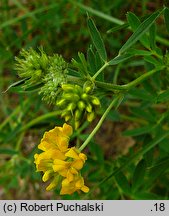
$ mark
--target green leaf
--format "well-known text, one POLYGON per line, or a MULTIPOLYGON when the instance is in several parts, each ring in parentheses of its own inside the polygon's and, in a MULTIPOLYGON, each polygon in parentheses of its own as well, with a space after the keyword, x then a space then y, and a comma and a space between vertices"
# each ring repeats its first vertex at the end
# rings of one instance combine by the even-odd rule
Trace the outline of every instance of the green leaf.
POLYGON ((128 50, 128 53, 132 55, 137 55, 148 56, 152 55, 152 53, 148 51, 144 50, 139 50, 131 48, 131 49, 128 50))
POLYGON ((161 13, 158 11, 156 12, 151 15, 144 21, 139 25, 137 29, 131 36, 127 41, 122 47, 119 52, 120 54, 123 53, 138 41, 148 30, 155 21, 157 18, 161 13))
POLYGON ((161 66, 161 62, 160 62, 157 60, 152 56, 144 56, 144 60, 156 66, 161 66))
POLYGON ((92 47, 90 47, 87 52, 87 61, 89 65, 90 75, 92 76, 96 73, 97 69, 96 68, 96 64, 94 52, 93 53, 92 47))
POLYGON ((139 158, 151 150, 156 146, 162 142, 165 138, 169 136, 169 132, 168 131, 165 131, 161 132, 155 136, 151 142, 147 143, 144 148, 142 148, 135 153, 135 154, 130 156, 126 162, 124 163, 118 168, 114 170, 98 184, 98 186, 104 183, 112 177, 113 177, 123 170, 131 164, 137 159, 139 158))
POLYGON ((162 93, 158 95, 157 99, 157 103, 159 103, 169 101, 169 89, 168 89, 162 93))
POLYGON ((95 25, 92 19, 90 18, 88 18, 88 26, 92 40, 94 45, 100 56, 103 60, 105 63, 107 60, 107 55, 106 51, 105 46, 102 39, 100 34, 95 25))
POLYGON ((33 92, 38 90, 36 89, 40 89, 43 85, 41 82, 40 84, 29 86, 31 87, 25 87, 24 89, 24 93, 27 92, 33 92))
POLYGON ((116 57, 108 62, 109 65, 115 65, 127 60, 128 59, 132 57, 132 54, 123 54, 125 55, 120 55, 116 57))
POLYGON ((126 16, 127 16, 127 20, 129 24, 133 31, 135 31, 138 27, 140 24, 141 23, 139 19, 134 13, 130 12, 128 12, 126 16))
POLYGON ((151 49, 155 50, 156 46, 156 27, 155 23, 150 27, 149 32, 150 45, 151 49))
POLYGON ((88 74, 87 63, 85 57, 83 53, 78 52, 78 55, 83 67, 83 72, 86 77, 88 74))
POLYGON ((115 174, 115 179, 117 183, 121 189, 125 194, 130 194, 130 190, 131 192, 130 187, 130 186, 128 181, 125 175, 121 172, 119 172, 116 176, 115 174))
POLYGON ((149 133, 151 130, 152 132, 153 126, 147 125, 149 126, 146 126, 130 130, 127 130, 122 133, 124 136, 137 136, 149 133))
POLYGON ((71 2, 82 9, 86 12, 86 11, 95 15, 101 18, 103 18, 103 19, 108 21, 119 25, 123 25, 124 23, 124 22, 116 18, 104 13, 99 10, 96 10, 92 8, 80 3, 76 1, 71 1, 71 2))
POLYGON ((155 179, 159 178, 159 176, 163 174, 165 171, 169 169, 169 158, 167 157, 163 158, 160 162, 159 160, 154 166, 150 168, 148 173, 149 183, 150 184, 155 181, 155 179))
POLYGON ((145 160, 142 159, 137 165, 134 171, 133 177, 132 190, 133 192, 137 191, 137 190, 143 183, 144 178, 146 169, 146 164, 145 160))
MULTIPOLYGON (((130 12, 128 12, 127 15, 127 19, 129 24, 131 28, 134 32, 136 31, 138 27, 141 23, 139 19, 134 13, 130 12)), ((150 46, 149 42, 148 37, 147 35, 143 35, 140 39, 140 42, 147 48, 151 47, 150 46)))
POLYGON ((166 152, 167 153, 169 153, 169 145, 167 137, 166 139, 165 139, 160 143, 159 148, 166 152))
POLYGON ((143 84, 143 88, 144 88, 146 92, 155 97, 157 96, 157 93, 155 88, 153 84, 149 82, 151 81, 147 79, 148 80, 144 80, 142 84, 143 84))
POLYGON ((125 24, 116 26, 112 28, 107 31, 107 34, 113 33, 117 31, 119 31, 123 29, 128 27, 129 26, 126 22, 125 24))
POLYGON ((17 154, 18 152, 12 149, 10 149, 0 148, 0 154, 4 154, 11 155, 17 154))
POLYGON ((164 16, 166 27, 166 28, 169 34, 169 8, 165 8, 164 12, 164 16))
POLYGON ((101 166, 102 165, 104 164, 104 160, 103 149, 97 144, 93 142, 91 142, 90 147, 89 145, 90 150, 93 155, 93 157, 97 160, 97 164, 98 162, 101 166))
POLYGON ((13 188, 17 189, 19 184, 17 174, 16 176, 12 176, 12 178, 10 180, 9 184, 7 186, 8 189, 15 189, 13 188))
POLYGON ((140 99, 144 101, 148 101, 153 103, 156 102, 156 95, 149 94, 151 93, 142 88, 138 89, 139 88, 134 88, 130 90, 129 89, 129 94, 133 97, 137 99, 140 99))
POLYGON ((72 65, 78 69, 78 71, 82 77, 86 77, 88 74, 88 66, 87 62, 83 53, 78 52, 78 57, 76 59, 72 59, 72 65))
POLYGON ((156 123, 157 119, 157 116, 153 114, 152 115, 151 109, 146 109, 148 108, 144 109, 141 109, 140 106, 138 107, 131 107, 130 110, 133 115, 139 117, 140 119, 144 119, 148 122, 152 123, 156 123))
MULTIPOLYGON (((144 158, 146 162, 147 166, 151 166, 153 162, 154 158, 154 150, 156 149, 152 149, 149 151, 145 154, 144 153, 144 158)), ((149 142, 147 140, 143 142, 145 143, 145 144, 149 142)), ((160 144, 161 146, 161 143, 160 144)))
MULTIPOLYGON (((103 61, 98 53, 98 50, 95 54, 95 57, 96 67, 98 71, 103 65, 103 61)), ((104 71, 101 72, 103 73, 101 73, 97 76, 96 80, 100 81, 104 81, 104 71)))
POLYGON ((30 78, 25 78, 23 79, 18 81, 10 85, 3 93, 6 93, 10 88, 19 86, 25 83, 25 81, 29 79, 30 78))

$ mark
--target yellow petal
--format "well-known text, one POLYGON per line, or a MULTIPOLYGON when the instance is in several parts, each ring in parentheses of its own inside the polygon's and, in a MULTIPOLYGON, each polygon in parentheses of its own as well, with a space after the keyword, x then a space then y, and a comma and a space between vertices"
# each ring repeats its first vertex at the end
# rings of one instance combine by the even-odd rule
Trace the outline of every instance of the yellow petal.
POLYGON ((54 172, 58 172, 65 169, 65 166, 63 165, 53 165, 53 168, 54 172))
POLYGON ((78 170, 82 169, 83 165, 84 164, 82 160, 76 160, 72 163, 72 167, 76 169, 77 170, 78 170))
POLYGON ((74 177, 74 176, 70 170, 68 170, 67 174, 66 178, 67 176, 67 180, 70 182, 73 181, 74 177))
POLYGON ((84 186, 84 182, 83 177, 79 177, 79 178, 76 182, 75 186, 80 189, 80 188, 84 186))
POLYGON ((66 195, 66 194, 70 195, 74 193, 75 191, 75 189, 73 188, 66 188, 62 187, 60 193, 60 195, 66 195))
POLYGON ((66 167, 68 167, 70 164, 71 163, 63 160, 57 159, 54 160, 54 165, 62 165, 66 167))
POLYGON ((62 161, 64 160, 55 159, 54 162, 53 169, 56 173, 57 172, 64 170, 68 170, 69 166, 70 166, 70 162, 62 161))
POLYGON ((83 161, 87 160, 87 156, 85 154, 81 153, 79 154, 79 158, 83 160, 83 161))
POLYGON ((60 193, 62 195, 69 194, 70 195, 76 191, 76 188, 74 186, 74 182, 69 182, 68 179, 64 179, 62 182, 62 187, 60 193))
POLYGON ((71 173, 75 175, 79 173, 78 172, 74 167, 71 167, 70 172, 71 170, 71 173))
POLYGON ((70 148, 70 149, 65 155, 65 156, 75 159, 79 159, 79 156, 75 147, 74 147, 70 148))
POLYGON ((40 144, 38 145, 38 149, 43 150, 41 151, 46 151, 51 148, 56 148, 56 145, 52 143, 50 143, 46 141, 43 139, 42 139, 40 144))
POLYGON ((51 170, 47 170, 44 174, 42 178, 43 181, 45 182, 49 180, 52 176, 53 175, 53 171, 51 170))
POLYGON ((63 133, 67 135, 67 136, 71 136, 73 132, 73 130, 71 126, 65 123, 64 122, 63 129, 63 133))
POLYGON ((54 176, 54 178, 51 183, 50 183, 46 189, 48 191, 54 189, 55 189, 58 184, 59 179, 57 175, 55 178, 54 176))
POLYGON ((59 151, 61 150, 53 149, 50 155, 53 160, 57 159, 56 158, 61 160, 65 160, 66 158, 66 157, 63 152, 59 151))
POLYGON ((88 193, 89 192, 89 188, 87 186, 83 186, 81 189, 83 192, 88 193))
POLYGON ((69 186, 69 182, 67 178, 65 178, 64 180, 63 178, 62 185, 63 186, 65 187, 69 186))

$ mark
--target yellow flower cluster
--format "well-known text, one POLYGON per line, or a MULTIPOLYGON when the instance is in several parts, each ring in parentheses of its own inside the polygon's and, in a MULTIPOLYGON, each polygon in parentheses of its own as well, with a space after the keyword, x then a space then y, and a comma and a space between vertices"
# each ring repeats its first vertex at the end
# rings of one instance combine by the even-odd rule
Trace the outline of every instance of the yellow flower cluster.
POLYGON ((57 186, 61 181, 61 189, 60 194, 62 195, 67 194, 71 194, 77 191, 81 190, 86 193, 90 190, 88 187, 84 185, 84 180, 80 173, 80 169, 81 170, 87 158, 85 154, 79 152, 79 150, 75 147, 68 148, 69 142, 70 137, 73 131, 71 126, 65 123, 62 127, 57 127, 45 133, 40 143, 37 147, 44 152, 34 155, 36 167, 37 171, 42 171, 43 175, 42 180, 45 182, 51 179, 53 179, 46 189, 47 190, 51 190, 57 187, 57 186))

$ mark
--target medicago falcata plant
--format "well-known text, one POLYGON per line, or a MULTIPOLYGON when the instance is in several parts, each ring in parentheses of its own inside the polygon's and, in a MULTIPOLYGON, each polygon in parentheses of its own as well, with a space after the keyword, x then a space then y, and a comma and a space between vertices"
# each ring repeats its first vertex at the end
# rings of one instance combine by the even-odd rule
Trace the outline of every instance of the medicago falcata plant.
POLYGON ((97 188, 105 184, 109 185, 105 190, 106 194, 110 187, 109 180, 113 178, 116 183, 119 193, 126 197, 136 199, 157 196, 152 194, 158 190, 156 183, 157 178, 161 175, 165 175, 163 184, 166 186, 167 176, 169 148, 167 144, 169 135, 168 126, 168 108, 169 92, 168 88, 169 56, 167 49, 161 49, 157 42, 158 38, 157 33, 158 26, 157 23, 158 19, 162 18, 169 33, 169 9, 165 7, 141 19, 131 12, 127 13, 127 23, 118 28, 107 30, 112 34, 116 31, 124 28, 132 30, 132 34, 122 46, 117 54, 114 58, 110 58, 101 35, 92 18, 88 16, 87 23, 92 42, 85 53, 79 52, 76 58, 72 58, 72 61, 68 63, 62 56, 58 54, 48 55, 42 47, 36 50, 32 48, 28 49, 22 49, 19 56, 16 59, 15 69, 21 79, 20 81, 11 85, 10 87, 21 86, 24 91, 34 90, 39 94, 43 101, 56 108, 57 113, 57 117, 63 119, 63 125, 56 125, 55 128, 45 132, 38 147, 40 152, 34 154, 34 161, 37 171, 43 173, 42 180, 48 183, 46 190, 55 190, 62 195, 72 195, 76 192, 89 194, 97 188), (142 146, 135 152, 131 152, 129 156, 114 162, 113 166, 109 167, 98 183, 91 185, 83 170, 88 162, 88 152, 85 147, 92 145, 94 135, 98 132, 104 121, 111 111, 115 111, 126 102, 135 99, 139 102, 138 108, 133 108, 132 112, 135 119, 140 117, 141 127, 125 131, 123 135, 139 137, 137 142, 143 142, 142 146), (135 75, 136 78, 126 83, 119 84, 118 80, 120 77, 120 65, 130 62, 132 66, 133 59, 138 59, 142 61, 144 67, 140 73, 135 75), (83 131, 101 114, 100 118, 88 136, 82 139, 83 131), (105 70, 116 67, 115 71, 111 71, 112 81, 108 81, 105 70), (164 104, 165 108, 161 110, 155 109, 158 104, 164 104), (70 140, 73 135, 78 139, 70 140), (159 158, 155 156, 158 154, 159 158))

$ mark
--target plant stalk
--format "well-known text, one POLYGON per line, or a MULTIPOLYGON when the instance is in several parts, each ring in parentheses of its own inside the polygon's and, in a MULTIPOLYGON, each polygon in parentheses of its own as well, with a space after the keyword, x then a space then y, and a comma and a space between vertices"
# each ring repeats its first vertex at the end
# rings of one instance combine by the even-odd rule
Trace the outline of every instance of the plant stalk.
POLYGON ((106 117, 109 112, 112 108, 114 106, 117 105, 116 107, 116 108, 120 105, 121 101, 122 100, 119 100, 123 98, 121 94, 119 97, 119 95, 115 97, 106 110, 99 121, 94 129, 85 141, 81 146, 79 149, 81 151, 86 147, 96 133, 98 131, 106 117), (118 105, 117 104, 118 100, 119 101, 118 105))

